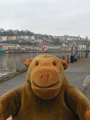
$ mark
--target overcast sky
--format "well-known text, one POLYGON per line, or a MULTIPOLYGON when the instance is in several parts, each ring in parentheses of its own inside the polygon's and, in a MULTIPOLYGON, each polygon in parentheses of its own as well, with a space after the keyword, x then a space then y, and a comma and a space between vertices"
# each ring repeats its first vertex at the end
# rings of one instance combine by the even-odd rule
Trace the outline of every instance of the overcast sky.
POLYGON ((72 36, 76 36, 80 35, 80 36, 85 38, 87 35, 90 39, 90 0, 0 0, 0 28, 2 28, 6 30, 11 29, 16 30, 14 29, 25 30, 30 30, 31 32, 45 34, 56 36, 68 35, 72 36))

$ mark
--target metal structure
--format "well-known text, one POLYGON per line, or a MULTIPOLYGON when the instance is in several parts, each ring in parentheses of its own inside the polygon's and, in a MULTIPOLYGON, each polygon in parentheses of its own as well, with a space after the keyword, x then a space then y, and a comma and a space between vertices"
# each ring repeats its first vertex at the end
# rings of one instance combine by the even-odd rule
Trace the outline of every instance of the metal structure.
POLYGON ((88 56, 88 37, 86 37, 86 59, 88 56))

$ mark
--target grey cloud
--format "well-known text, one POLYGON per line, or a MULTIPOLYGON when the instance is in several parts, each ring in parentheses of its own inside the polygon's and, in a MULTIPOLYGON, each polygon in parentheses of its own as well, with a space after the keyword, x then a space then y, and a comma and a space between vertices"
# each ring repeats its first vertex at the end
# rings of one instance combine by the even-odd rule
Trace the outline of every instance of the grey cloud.
POLYGON ((11 27, 11 29, 28 29, 33 32, 37 33, 57 35, 72 34, 78 35, 78 34, 82 35, 82 37, 88 36, 90 37, 89 33, 90 29, 90 5, 90 1, 88 0, 1 0, 0 3, 0 26, 4 28, 5 29, 7 29, 11 27))

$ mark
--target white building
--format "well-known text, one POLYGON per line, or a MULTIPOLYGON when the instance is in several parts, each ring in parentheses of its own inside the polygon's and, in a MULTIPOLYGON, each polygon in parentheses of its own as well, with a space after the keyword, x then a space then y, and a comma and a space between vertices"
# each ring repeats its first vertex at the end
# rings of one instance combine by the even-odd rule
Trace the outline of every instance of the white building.
POLYGON ((7 41, 7 36, 1 36, 2 41, 7 41))

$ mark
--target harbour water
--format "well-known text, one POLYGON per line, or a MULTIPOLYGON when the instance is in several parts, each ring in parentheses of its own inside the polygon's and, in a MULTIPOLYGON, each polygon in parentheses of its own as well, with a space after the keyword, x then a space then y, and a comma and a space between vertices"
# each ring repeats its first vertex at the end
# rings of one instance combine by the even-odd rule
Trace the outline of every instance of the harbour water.
MULTIPOLYGON (((46 52, 39 52, 41 53, 34 52, 32 53, 25 53, 11 54, 1 54, 0 52, 0 77, 1 77, 8 74, 9 73, 15 72, 17 69, 25 68, 24 61, 25 63, 25 59, 29 58, 33 58, 38 55, 40 54, 44 54, 46 52)), ((51 53, 51 52, 47 54, 51 54, 54 55, 62 59, 63 57, 64 55, 64 57, 68 55, 69 60, 70 62, 70 59, 71 53, 67 52, 69 53, 65 52, 59 52, 55 51, 53 52, 51 53)), ((82 52, 81 55, 82 53, 82 57, 85 57, 85 53, 82 52)), ((90 54, 89 52, 88 57, 90 54)))
MULTIPOLYGON (((9 73, 15 72, 17 68, 18 69, 21 68, 25 68, 25 67, 24 63, 25 59, 29 58, 33 58, 38 55, 41 54, 45 54, 43 53, 26 53, 22 54, 0 54, 0 77, 1 77, 8 74, 9 73)), ((54 55, 55 55, 55 53, 51 53, 54 55)))

